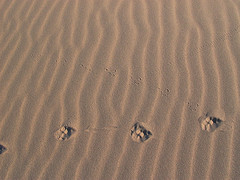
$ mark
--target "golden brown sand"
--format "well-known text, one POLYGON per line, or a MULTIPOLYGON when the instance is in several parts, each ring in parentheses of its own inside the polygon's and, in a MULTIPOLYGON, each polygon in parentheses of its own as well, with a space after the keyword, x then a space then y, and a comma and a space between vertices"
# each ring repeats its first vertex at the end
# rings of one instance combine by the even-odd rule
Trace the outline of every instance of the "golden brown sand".
POLYGON ((164 0, 22 0, 0 0, 0 179, 12 180, 43 179, 110 180, 134 180, 215 179, 240 179, 240 155, 239 150, 240 120, 240 2, 236 0, 203 0, 199 1, 189 0, 174 1, 164 0))

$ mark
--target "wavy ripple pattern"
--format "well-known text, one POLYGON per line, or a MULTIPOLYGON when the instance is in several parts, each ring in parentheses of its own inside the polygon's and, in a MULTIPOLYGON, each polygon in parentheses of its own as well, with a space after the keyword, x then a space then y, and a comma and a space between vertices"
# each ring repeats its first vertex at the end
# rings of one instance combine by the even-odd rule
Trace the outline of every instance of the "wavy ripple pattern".
POLYGON ((238 179, 240 160, 238 140, 239 134, 240 80, 240 10, 240 4, 235 0, 227 1, 200 1, 184 0, 180 2, 151 0, 120 0, 86 1, 80 0, 72 1, 2 0, 0 6, 0 143, 7 147, 7 151, 1 155, 0 169, 1 179, 200 179, 238 179), (146 123, 153 133, 153 137, 143 143, 137 143, 131 140, 130 131, 132 125, 137 122, 146 123), (208 113, 223 119, 224 124, 213 133, 206 133, 200 130, 198 119, 208 113), (54 132, 64 125, 69 125, 77 131, 66 141, 60 142, 55 139, 54 132))

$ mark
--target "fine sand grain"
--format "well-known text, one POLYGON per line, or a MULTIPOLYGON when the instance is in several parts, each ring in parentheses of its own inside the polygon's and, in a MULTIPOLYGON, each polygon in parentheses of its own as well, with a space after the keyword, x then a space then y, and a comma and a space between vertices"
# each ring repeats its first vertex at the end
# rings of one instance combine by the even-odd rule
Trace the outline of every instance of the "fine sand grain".
POLYGON ((13 180, 43 179, 108 180, 132 180, 217 179, 240 179, 240 146, 239 142, 240 132, 240 2, 236 0, 184 0, 178 1, 158 0, 0 0, 0 179, 13 180))

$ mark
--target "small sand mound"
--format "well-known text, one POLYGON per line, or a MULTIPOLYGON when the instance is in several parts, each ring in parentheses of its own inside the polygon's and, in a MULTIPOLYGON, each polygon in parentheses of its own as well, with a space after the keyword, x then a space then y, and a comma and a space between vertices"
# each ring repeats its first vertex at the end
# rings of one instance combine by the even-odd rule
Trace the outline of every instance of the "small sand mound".
POLYGON ((67 126, 62 126, 60 129, 55 132, 55 136, 57 140, 62 140, 60 141, 65 140, 69 138, 70 138, 70 137, 75 130, 71 127, 67 126))
POLYGON ((139 123, 135 123, 132 128, 131 131, 131 136, 133 140, 133 141, 141 143, 139 142, 143 142, 150 138, 152 135, 153 134, 142 125, 139 123))

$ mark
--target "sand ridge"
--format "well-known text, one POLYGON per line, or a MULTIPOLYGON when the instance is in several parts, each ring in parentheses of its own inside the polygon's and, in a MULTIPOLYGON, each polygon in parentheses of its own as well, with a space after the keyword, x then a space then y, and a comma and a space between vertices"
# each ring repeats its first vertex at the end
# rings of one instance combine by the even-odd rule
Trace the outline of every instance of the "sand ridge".
POLYGON ((237 0, 223 1, 201 1, 185 0, 181 1, 139 0, 67 1, 45 0, 41 1, 33 0, 12 1, 2 0, 0 4, 0 172, 0 179, 144 179, 238 179, 239 173, 240 159, 238 139, 239 135, 240 80, 240 50, 240 5, 237 0))

